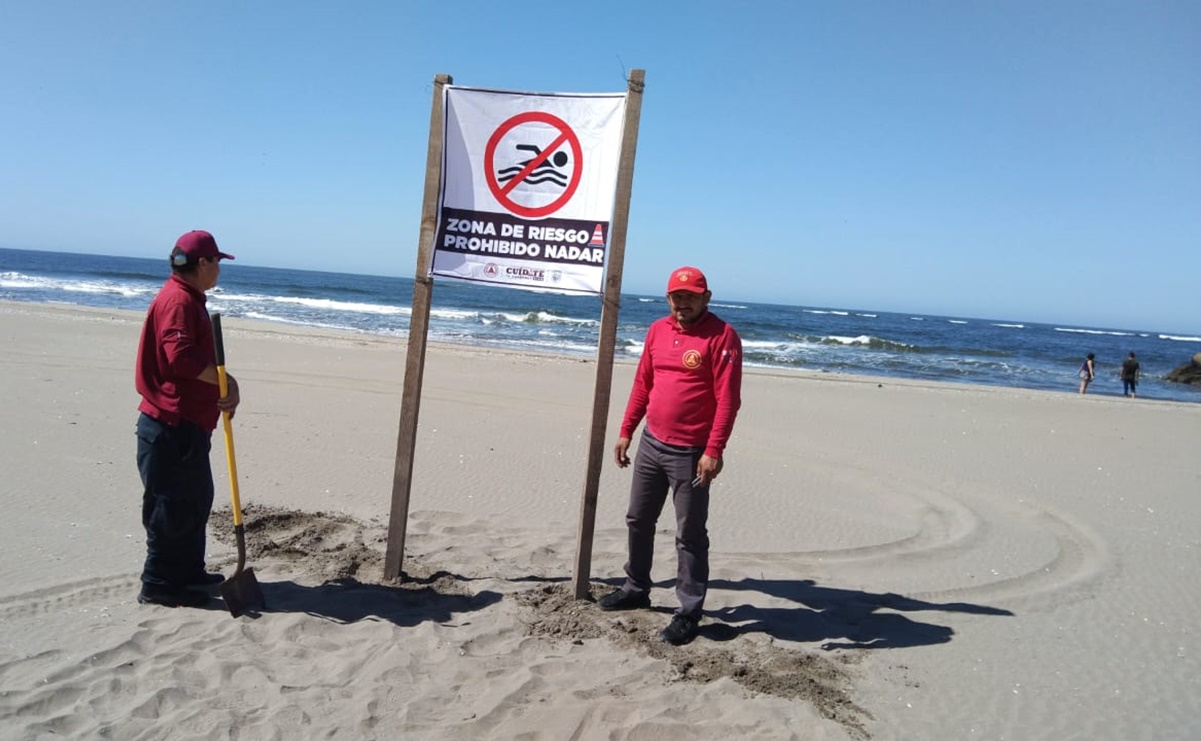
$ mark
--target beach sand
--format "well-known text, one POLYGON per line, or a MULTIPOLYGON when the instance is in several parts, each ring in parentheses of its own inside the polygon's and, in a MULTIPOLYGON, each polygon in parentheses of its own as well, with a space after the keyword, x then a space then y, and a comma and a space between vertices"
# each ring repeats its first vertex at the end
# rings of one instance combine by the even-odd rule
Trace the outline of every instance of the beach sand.
MULTIPOLYGON (((263 613, 234 619, 218 599, 207 609, 171 609, 135 603, 144 546, 133 430, 138 400, 131 379, 141 315, 46 305, 0 303, 0 360, 4 405, 0 442, 4 516, 0 524, 0 738, 229 739, 1180 739, 1201 737, 1201 456, 1201 405, 1058 393, 806 373, 747 372, 741 414, 711 501, 712 582, 700 638, 676 649, 655 640, 675 604, 672 517, 661 518, 652 611, 612 614, 569 598, 597 365, 595 361, 438 345, 427 352, 402 584, 382 581, 406 344, 401 340, 225 320, 227 367, 239 380, 244 401, 233 423, 250 558, 269 604, 263 613)), ((606 460, 601 475, 591 576, 598 595, 621 583, 629 475, 606 460)), ((234 562, 224 450, 219 429, 212 449, 218 502, 210 528, 210 565, 230 573, 234 562)), ((615 438, 634 366, 616 365, 606 452, 615 438)))

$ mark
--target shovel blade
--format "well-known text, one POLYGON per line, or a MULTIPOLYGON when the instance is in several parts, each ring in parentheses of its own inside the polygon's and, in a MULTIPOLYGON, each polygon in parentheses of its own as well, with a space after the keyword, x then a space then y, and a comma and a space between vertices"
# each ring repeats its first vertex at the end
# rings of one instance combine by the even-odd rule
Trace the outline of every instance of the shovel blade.
POLYGON ((233 617, 238 617, 248 612, 258 612, 265 609, 265 599, 254 573, 253 568, 246 568, 230 577, 220 585, 220 593, 233 617))

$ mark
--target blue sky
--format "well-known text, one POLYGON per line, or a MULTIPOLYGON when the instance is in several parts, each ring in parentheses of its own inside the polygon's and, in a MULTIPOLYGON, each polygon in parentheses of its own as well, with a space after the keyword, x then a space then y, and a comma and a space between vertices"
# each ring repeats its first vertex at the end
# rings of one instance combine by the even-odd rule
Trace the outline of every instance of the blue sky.
POLYGON ((1201 3, 1144 1, 880 2, 344 2, 0 1, 0 246, 155 257, 166 254, 179 232, 205 227, 246 264, 408 276, 414 273, 433 77, 444 71, 461 85, 535 91, 622 92, 626 69, 647 70, 624 274, 626 292, 659 294, 668 271, 684 263, 704 268, 718 299, 1191 332, 1201 325, 1201 3))

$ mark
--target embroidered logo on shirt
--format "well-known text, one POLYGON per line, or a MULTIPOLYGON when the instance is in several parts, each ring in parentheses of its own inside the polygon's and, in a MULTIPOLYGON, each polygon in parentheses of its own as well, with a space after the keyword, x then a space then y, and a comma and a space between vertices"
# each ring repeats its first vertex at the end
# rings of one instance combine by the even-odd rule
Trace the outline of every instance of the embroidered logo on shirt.
POLYGON ((694 349, 690 349, 685 352, 682 358, 682 362, 686 368, 693 369, 698 368, 702 362, 702 356, 700 352, 694 349))

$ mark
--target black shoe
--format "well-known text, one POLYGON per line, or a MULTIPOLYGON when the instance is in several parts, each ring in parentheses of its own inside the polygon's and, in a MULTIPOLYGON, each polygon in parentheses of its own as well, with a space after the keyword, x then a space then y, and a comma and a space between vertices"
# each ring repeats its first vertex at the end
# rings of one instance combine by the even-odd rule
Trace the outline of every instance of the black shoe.
POLYGON ((660 634, 661 639, 668 644, 679 646, 689 643, 698 635, 699 629, 698 621, 679 614, 673 616, 672 621, 660 634))
POLYGON ((188 579, 184 582, 187 587, 209 587, 221 584, 225 581, 225 577, 221 573, 201 572, 200 574, 188 579))
POLYGON ((185 588, 144 584, 136 600, 141 604, 154 604, 169 607, 199 607, 204 605, 212 598, 207 593, 185 588))
POLYGON ((597 603, 600 609, 606 611, 626 610, 646 608, 650 606, 649 594, 645 592, 629 592, 619 589, 599 599, 597 603))

